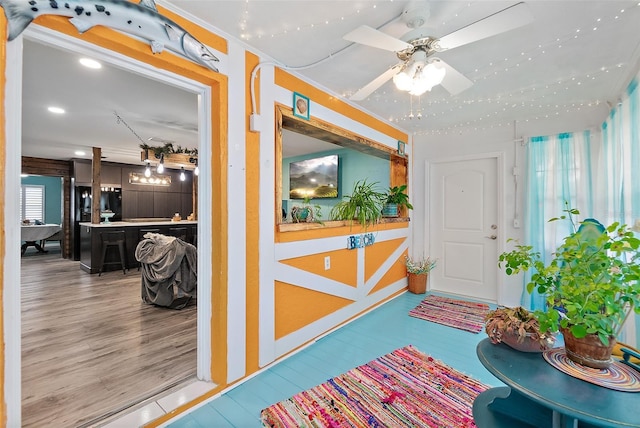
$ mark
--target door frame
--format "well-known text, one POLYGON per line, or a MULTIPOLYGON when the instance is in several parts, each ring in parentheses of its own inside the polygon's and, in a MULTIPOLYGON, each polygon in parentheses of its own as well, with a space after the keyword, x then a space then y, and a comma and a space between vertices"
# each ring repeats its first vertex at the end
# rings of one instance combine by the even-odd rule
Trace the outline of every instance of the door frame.
MULTIPOLYGON (((430 253, 432 249, 432 242, 430 241, 432 225, 431 218, 432 196, 432 192, 430 176, 432 165, 444 163, 460 162, 487 159, 495 159, 497 168, 496 175, 496 224, 498 225, 495 261, 497 263, 499 254, 503 253, 505 246, 504 230, 506 225, 505 222, 505 204, 504 200, 505 186, 505 161, 503 152, 490 152, 448 157, 428 160, 425 160, 425 178, 424 187, 425 195, 424 199, 425 203, 424 211, 425 215, 425 222, 423 242, 427 243, 424 248, 430 253)), ((496 274, 496 292, 498 305, 504 300, 505 293, 504 286, 504 276, 496 274)), ((428 290, 432 289, 429 283, 428 290)))
MULTIPOLYGON (((6 44, 5 130, 6 136, 6 157, 4 211, 4 219, 15 219, 19 210, 19 197, 22 150, 21 152, 23 38, 75 52, 89 55, 107 63, 161 82, 172 85, 193 93, 198 97, 198 153, 203 165, 211 165, 212 151, 211 147, 212 125, 210 121, 212 109, 211 102, 211 87, 186 77, 163 70, 119 53, 41 26, 31 25, 17 38, 6 44)), ((4 339, 5 343, 4 356, 6 418, 7 426, 20 425, 22 406, 21 361, 21 290, 15 284, 21 284, 20 261, 20 227, 7 227, 5 233, 4 276, 3 293, 4 339), (19 269, 6 268, 15 266, 19 269)), ((212 351, 211 337, 212 295, 211 282, 207 283, 212 274, 212 254, 210 246, 200 245, 198 249, 198 276, 197 299, 199 303, 197 310, 197 354, 196 375, 199 380, 212 381, 212 351)), ((198 207, 211 207, 212 198, 211 173, 208 168, 202 168, 199 178, 198 197, 198 207)), ((203 221, 205 217, 199 208, 198 242, 204 242, 203 237, 212 235, 211 222, 203 221)))

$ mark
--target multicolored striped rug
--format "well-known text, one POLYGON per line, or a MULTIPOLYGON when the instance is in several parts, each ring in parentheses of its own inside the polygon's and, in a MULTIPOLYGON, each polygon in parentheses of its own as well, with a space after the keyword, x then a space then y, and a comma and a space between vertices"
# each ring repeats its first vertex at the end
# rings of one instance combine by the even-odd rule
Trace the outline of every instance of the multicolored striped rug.
POLYGON ((414 317, 456 328, 475 333, 479 333, 484 328, 484 319, 489 311, 489 307, 487 304, 454 299, 450 298, 433 295, 428 295, 418 306, 409 311, 409 315, 414 317))
POLYGON ((472 416, 472 405, 475 398, 489 387, 424 354, 412 346, 406 346, 349 371, 313 388, 302 392, 262 410, 261 417, 264 426, 281 428, 308 427, 380 427, 408 427, 471 428, 476 426, 472 416))

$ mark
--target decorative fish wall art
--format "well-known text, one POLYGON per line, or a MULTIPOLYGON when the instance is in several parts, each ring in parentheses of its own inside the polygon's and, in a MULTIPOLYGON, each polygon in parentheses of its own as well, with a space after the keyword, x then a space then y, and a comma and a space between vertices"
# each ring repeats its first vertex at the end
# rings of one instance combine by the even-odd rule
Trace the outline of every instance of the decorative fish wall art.
POLYGON ((206 46, 197 40, 178 24, 159 14, 154 0, 141 0, 139 4, 122 0, 0 0, 0 5, 4 10, 8 23, 8 41, 17 38, 35 18, 42 15, 53 15, 69 17, 72 24, 82 33, 98 25, 112 28, 148 40, 154 54, 162 52, 166 48, 214 71, 218 71, 214 63, 219 61, 206 46))

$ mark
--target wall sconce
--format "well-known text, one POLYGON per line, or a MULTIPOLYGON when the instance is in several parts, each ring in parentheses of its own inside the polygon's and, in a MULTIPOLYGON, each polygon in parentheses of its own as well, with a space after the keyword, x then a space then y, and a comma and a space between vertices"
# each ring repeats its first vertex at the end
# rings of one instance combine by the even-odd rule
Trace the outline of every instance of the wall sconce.
POLYGON ((156 174, 146 177, 146 170, 144 174, 133 172, 129 172, 129 183, 132 184, 144 185, 165 186, 171 186, 171 175, 162 175, 156 174))

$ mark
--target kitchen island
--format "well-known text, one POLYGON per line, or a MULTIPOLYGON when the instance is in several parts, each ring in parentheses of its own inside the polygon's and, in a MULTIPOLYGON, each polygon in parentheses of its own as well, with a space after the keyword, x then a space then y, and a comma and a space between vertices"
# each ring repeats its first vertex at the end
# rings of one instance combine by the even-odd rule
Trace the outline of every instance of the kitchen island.
MULTIPOLYGON (((101 234, 106 231, 125 231, 126 269, 137 268, 139 264, 135 257, 135 249, 146 233, 159 233, 169 236, 175 236, 187 242, 195 245, 197 241, 197 221, 184 220, 180 221, 173 221, 169 219, 129 219, 131 220, 96 224, 85 222, 80 223, 80 266, 83 271, 90 273, 98 273, 102 255, 102 241, 101 234)), ((116 251, 108 251, 105 262, 112 262, 119 261, 119 256, 116 251)), ((118 270, 119 266, 107 265, 112 268, 104 270, 118 270)))

